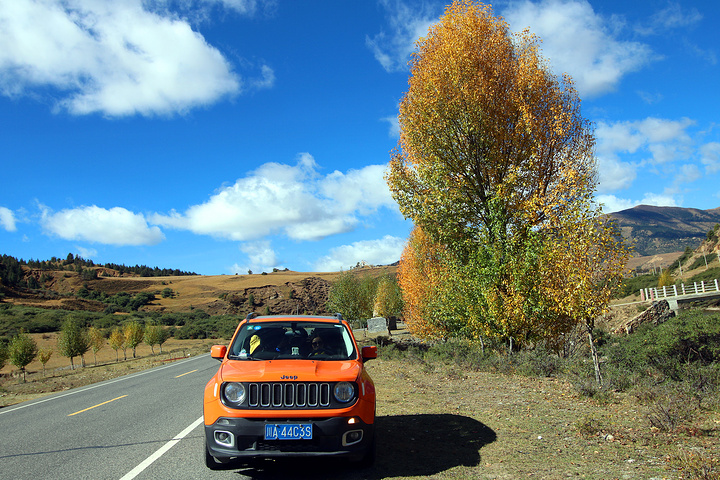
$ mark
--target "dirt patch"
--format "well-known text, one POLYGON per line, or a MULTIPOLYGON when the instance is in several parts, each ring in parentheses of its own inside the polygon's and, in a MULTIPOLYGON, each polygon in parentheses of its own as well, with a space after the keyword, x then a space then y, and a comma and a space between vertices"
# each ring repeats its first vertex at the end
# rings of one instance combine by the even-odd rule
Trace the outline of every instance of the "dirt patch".
POLYGON ((678 252, 674 252, 645 256, 631 257, 628 261, 627 268, 634 271, 645 272, 643 273, 652 272, 654 268, 655 270, 664 269, 668 267, 678 260, 678 259, 684 252, 680 251, 678 252))

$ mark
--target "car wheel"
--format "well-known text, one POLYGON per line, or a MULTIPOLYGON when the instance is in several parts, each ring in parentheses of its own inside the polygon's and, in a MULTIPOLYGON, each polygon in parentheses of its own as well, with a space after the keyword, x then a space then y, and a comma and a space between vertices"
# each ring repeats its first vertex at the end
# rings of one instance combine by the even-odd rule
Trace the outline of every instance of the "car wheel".
POLYGON ((220 470, 225 468, 231 459, 222 457, 218 458, 211 455, 209 451, 206 442, 204 443, 205 463, 206 467, 212 470, 220 470))

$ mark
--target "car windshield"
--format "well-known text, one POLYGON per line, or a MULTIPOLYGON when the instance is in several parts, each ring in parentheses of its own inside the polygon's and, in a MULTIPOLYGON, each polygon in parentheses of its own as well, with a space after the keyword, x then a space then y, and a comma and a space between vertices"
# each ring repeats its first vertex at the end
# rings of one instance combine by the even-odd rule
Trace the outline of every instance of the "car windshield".
POLYGON ((229 358, 244 360, 302 359, 321 360, 344 360, 355 359, 357 354, 350 334, 345 325, 336 323, 301 321, 281 321, 275 322, 248 323, 241 328, 230 347, 229 358))

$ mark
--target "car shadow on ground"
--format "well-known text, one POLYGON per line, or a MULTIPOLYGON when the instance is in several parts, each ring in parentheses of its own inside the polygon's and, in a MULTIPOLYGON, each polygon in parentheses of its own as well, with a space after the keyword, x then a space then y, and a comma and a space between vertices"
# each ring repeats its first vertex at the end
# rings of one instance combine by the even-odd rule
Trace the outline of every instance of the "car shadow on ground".
POLYGON ((376 418, 377 442, 377 456, 374 466, 362 468, 352 463, 324 458, 308 459, 286 459, 264 462, 250 466, 238 466, 237 473, 254 479, 263 480, 280 478, 287 479, 315 479, 320 478, 349 480, 358 479, 375 479, 416 476, 431 476, 458 466, 476 466, 481 462, 480 449, 496 440, 496 434, 492 429, 472 418, 451 414, 423 414, 419 415, 385 416, 376 418))

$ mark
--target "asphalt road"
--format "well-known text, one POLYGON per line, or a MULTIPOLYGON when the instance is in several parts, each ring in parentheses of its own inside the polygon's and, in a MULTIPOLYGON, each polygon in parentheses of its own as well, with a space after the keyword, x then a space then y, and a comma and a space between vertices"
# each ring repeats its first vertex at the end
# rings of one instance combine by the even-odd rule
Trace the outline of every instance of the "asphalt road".
POLYGON ((117 479, 241 478, 237 471, 213 472, 206 469, 203 459, 202 394, 204 386, 220 365, 206 354, 89 386, 58 393, 35 401, 31 401, 0 409, 0 479, 117 479))
POLYGON ((88 386, 70 390, 0 409, 0 480, 31 479, 90 479, 94 480, 205 479, 337 479, 368 478, 367 474, 356 471, 346 465, 325 461, 299 459, 260 463, 252 466, 231 464, 227 470, 211 471, 204 465, 204 432, 202 422, 202 398, 204 387, 217 370, 219 362, 206 354, 88 386))

